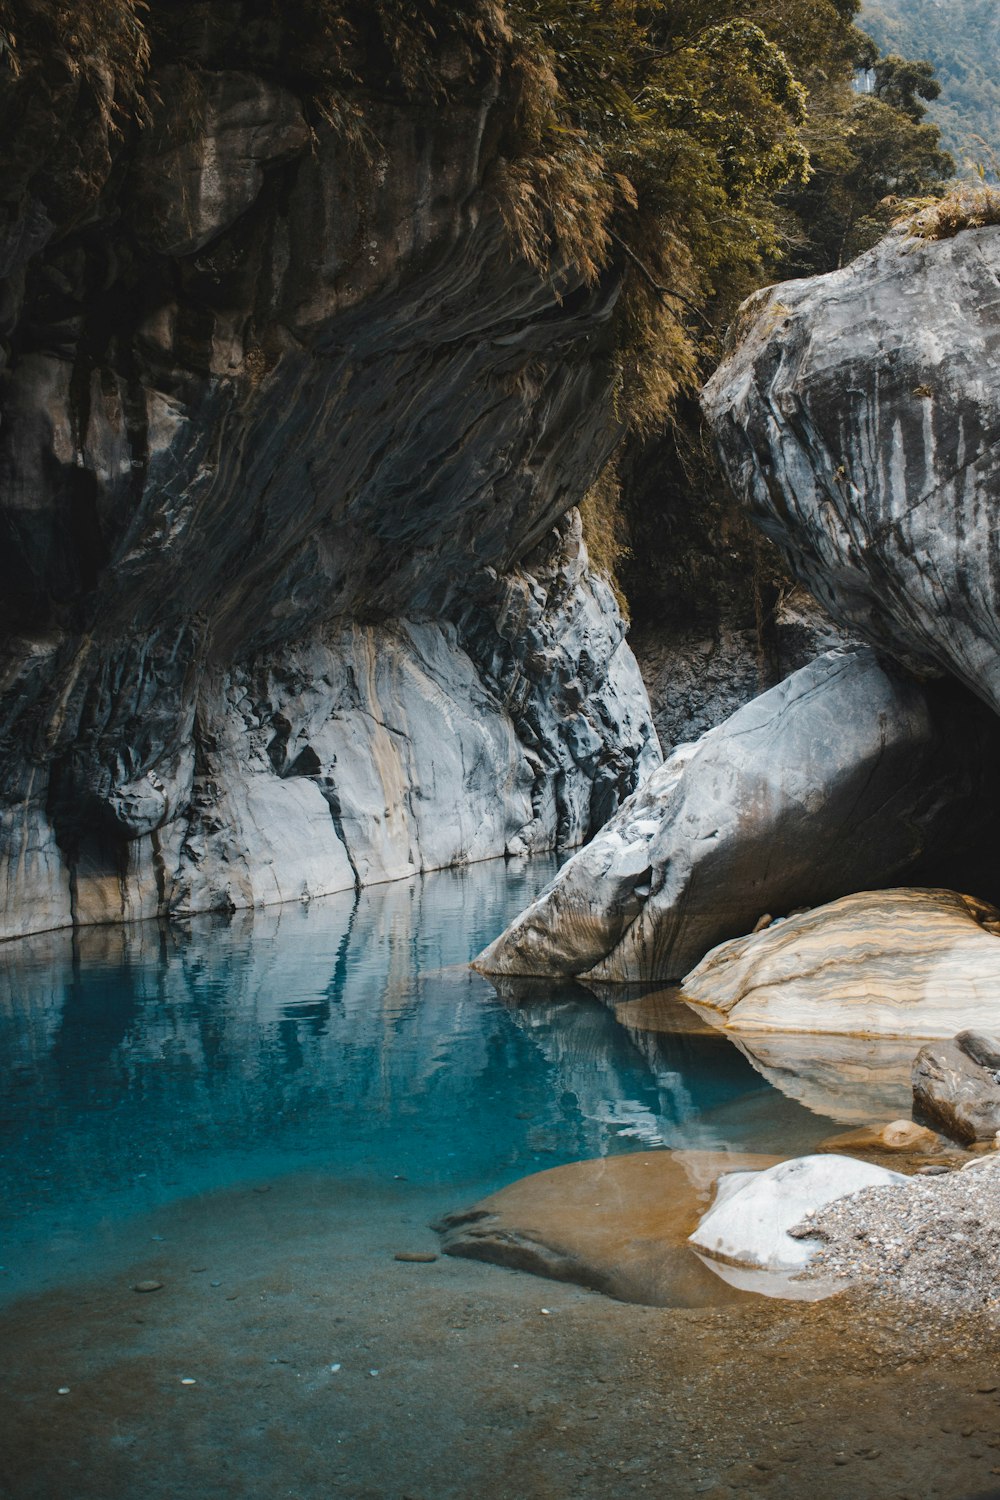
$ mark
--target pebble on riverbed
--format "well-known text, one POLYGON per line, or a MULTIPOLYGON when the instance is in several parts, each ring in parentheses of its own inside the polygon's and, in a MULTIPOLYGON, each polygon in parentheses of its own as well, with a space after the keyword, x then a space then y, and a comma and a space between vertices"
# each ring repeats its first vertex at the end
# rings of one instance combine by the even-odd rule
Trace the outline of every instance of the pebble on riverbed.
POLYGON ((806 1277, 844 1277, 874 1295, 920 1303, 927 1309, 945 1312, 986 1311, 1000 1319, 1000 1157, 988 1157, 970 1163, 962 1170, 936 1177, 914 1177, 904 1185, 868 1189, 832 1203, 799 1228, 824 1243, 811 1260, 806 1277))

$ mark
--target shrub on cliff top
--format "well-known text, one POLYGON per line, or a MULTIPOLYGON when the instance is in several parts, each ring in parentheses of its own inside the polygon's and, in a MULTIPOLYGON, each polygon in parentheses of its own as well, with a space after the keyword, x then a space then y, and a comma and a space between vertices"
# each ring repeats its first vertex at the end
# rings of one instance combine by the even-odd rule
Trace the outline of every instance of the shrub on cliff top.
POLYGON ((985 182, 976 185, 962 183, 940 199, 928 199, 906 205, 906 212, 896 221, 904 224, 912 236, 932 240, 948 239, 967 229, 1000 225, 1000 189, 985 182))

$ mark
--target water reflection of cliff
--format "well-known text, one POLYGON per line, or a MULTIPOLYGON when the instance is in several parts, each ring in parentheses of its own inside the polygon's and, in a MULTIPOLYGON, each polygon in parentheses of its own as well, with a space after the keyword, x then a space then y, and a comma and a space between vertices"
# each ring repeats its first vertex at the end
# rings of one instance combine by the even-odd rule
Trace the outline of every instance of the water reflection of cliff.
POLYGON ((620 1143, 632 1137, 637 1147, 661 1146, 710 1149, 743 1148, 744 1143, 730 1121, 724 1125, 712 1118, 714 1111, 727 1102, 762 1090, 761 1078, 725 1037, 703 1023, 680 1001, 663 1001, 663 992, 648 994, 640 987, 587 985, 493 976, 498 995, 547 1059, 563 1088, 572 1091, 585 1118, 607 1130, 620 1143), (630 1092, 637 1077, 644 1081, 643 1097, 630 1092))
POLYGON ((181 929, 144 924, 51 934, 6 945, 0 985, 0 1186, 14 1211, 158 1185, 201 1186, 302 1164, 335 1172, 484 1188, 561 1161, 654 1144, 726 1144, 698 1120, 706 1108, 761 1086, 749 1064, 722 1037, 686 1036, 652 1051, 637 1045, 608 1008, 573 984, 512 1005, 498 1000, 490 984, 467 969, 468 959, 551 874, 551 862, 532 862, 519 871, 497 862, 325 899, 307 908, 290 906, 194 920, 181 929))

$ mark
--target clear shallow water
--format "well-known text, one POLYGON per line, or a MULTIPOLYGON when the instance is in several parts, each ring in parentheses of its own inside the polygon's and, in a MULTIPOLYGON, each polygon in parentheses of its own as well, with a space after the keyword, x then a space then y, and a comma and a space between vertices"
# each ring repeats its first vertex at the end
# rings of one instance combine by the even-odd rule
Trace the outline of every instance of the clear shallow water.
POLYGON ((444 1212, 532 1172, 573 1160, 658 1146, 761 1149, 761 1122, 776 1111, 790 1132, 823 1134, 822 1123, 774 1093, 746 1059, 718 1034, 626 1031, 609 1008, 577 985, 537 985, 504 999, 467 962, 552 875, 554 861, 494 862, 296 906, 198 920, 167 929, 151 924, 47 935, 4 946, 0 971, 0 1298, 43 1288, 113 1253, 137 1218, 173 1200, 299 1173, 323 1173, 363 1188, 406 1181, 444 1212))

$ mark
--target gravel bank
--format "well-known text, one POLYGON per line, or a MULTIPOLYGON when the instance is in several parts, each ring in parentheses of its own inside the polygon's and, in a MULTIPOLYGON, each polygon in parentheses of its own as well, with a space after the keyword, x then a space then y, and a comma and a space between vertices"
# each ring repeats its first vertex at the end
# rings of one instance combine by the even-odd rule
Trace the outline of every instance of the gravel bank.
POLYGON ((805 1274, 810 1277, 843 1277, 877 1296, 920 1303, 925 1311, 985 1313, 1000 1323, 1000 1156, 977 1159, 944 1176, 914 1177, 907 1185, 869 1189, 832 1204, 792 1231, 797 1237, 817 1237, 825 1242, 805 1274))

